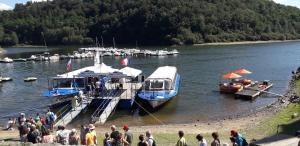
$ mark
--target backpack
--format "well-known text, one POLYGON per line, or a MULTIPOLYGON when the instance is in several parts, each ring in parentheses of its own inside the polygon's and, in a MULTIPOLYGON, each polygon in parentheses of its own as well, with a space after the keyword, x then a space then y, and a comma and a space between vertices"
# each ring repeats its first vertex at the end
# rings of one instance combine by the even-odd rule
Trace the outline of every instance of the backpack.
POLYGON ((51 111, 50 117, 50 121, 55 121, 57 118, 56 114, 55 114, 52 112, 51 111))
POLYGON ((153 138, 149 138, 153 140, 152 146, 157 146, 156 143, 156 142, 153 138))
POLYGON ((245 138, 243 136, 242 138, 243 142, 242 146, 248 146, 249 145, 245 138))

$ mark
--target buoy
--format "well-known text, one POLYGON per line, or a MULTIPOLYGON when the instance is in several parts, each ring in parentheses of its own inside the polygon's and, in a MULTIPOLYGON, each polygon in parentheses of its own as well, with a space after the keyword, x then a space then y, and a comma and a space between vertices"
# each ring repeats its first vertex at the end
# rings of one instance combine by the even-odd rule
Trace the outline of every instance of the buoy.
POLYGON ((29 82, 36 81, 38 79, 35 77, 28 77, 24 79, 24 82, 29 82))

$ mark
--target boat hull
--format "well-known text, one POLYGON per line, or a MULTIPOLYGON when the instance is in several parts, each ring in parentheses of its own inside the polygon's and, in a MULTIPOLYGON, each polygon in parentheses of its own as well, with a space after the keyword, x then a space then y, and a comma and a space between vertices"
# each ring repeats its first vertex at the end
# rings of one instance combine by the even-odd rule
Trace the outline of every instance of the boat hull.
POLYGON ((180 83, 180 78, 181 78, 179 74, 176 75, 175 88, 173 90, 157 91, 148 91, 142 90, 138 93, 138 97, 145 101, 146 101, 150 104, 152 108, 158 108, 162 106, 162 105, 170 100, 178 94, 180 83))

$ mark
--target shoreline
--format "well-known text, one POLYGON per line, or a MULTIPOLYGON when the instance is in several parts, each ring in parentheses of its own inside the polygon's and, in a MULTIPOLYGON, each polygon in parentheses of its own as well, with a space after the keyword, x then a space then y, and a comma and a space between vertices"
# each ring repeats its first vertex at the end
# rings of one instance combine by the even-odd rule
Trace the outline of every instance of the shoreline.
POLYGON ((245 41, 229 42, 221 42, 209 43, 197 44, 193 44, 193 46, 211 46, 226 45, 237 45, 252 44, 261 44, 276 43, 292 42, 300 42, 300 39, 295 39, 297 40, 277 40, 261 41, 245 41))
MULTIPOLYGON (((272 40, 264 41, 260 40, 256 41, 244 41, 226 42, 220 42, 208 43, 194 44, 190 44, 193 46, 211 46, 228 45, 237 45, 254 44, 261 44, 276 43, 293 42, 300 42, 300 39, 296 39, 294 40, 272 40)), ((50 46, 37 45, 33 45, 17 44, 19 45, 10 46, 6 46, 1 48, 43 48, 52 47, 56 47, 57 45, 50 46)), ((175 47, 186 46, 190 46, 188 45, 170 45, 165 47, 175 47)), ((77 45, 65 45, 67 46, 75 46, 77 45)), ((145 46, 141 46, 144 47, 149 47, 149 45, 145 46)), ((156 45, 150 45, 150 47, 153 46, 158 46, 156 45)), ((58 45, 59 46, 66 46, 64 45, 58 45)), ((83 45, 78 45, 81 46, 83 45)), ((88 44, 87 46, 89 46, 88 44)))

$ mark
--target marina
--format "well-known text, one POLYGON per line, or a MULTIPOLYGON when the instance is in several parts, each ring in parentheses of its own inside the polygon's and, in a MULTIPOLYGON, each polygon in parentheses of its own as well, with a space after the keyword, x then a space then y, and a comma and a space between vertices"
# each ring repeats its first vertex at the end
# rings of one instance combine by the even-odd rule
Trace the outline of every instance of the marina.
POLYGON ((73 53, 69 53, 65 55, 63 53, 62 55, 56 54, 51 55, 49 52, 45 52, 42 54, 36 54, 32 55, 28 58, 20 58, 12 59, 8 57, 6 57, 2 59, 0 59, 0 63, 10 63, 17 62, 38 61, 48 61, 53 62, 61 60, 70 59, 78 59, 93 58, 95 54, 95 52, 100 52, 104 56, 117 56, 115 57, 124 56, 122 57, 131 56, 164 56, 177 55, 180 53, 175 49, 168 51, 167 49, 161 50, 149 50, 143 49, 145 50, 135 49, 127 49, 125 48, 123 49, 111 48, 95 47, 92 47, 88 48, 79 48, 78 51, 73 51, 73 53))

